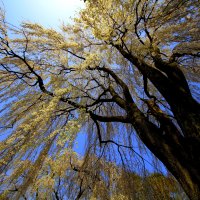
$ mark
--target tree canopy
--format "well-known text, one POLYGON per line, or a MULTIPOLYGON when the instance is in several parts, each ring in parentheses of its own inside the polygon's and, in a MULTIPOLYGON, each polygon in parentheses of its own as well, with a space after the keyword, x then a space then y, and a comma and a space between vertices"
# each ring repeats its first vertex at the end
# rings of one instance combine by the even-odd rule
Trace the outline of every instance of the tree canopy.
POLYGON ((199 95, 200 20, 199 1, 175 0, 87 0, 85 9, 81 10, 73 25, 63 24, 60 31, 46 28, 38 24, 23 22, 19 28, 7 22, 3 10, 1 10, 0 21, 0 131, 3 135, 0 144, 1 198, 6 199, 32 198, 37 199, 122 199, 161 199, 182 198, 183 193, 175 178, 191 200, 196 200, 200 199, 200 158, 199 154, 200 146, 200 105, 198 101, 199 95), (87 134, 87 145, 81 157, 74 150, 78 134, 87 134), (170 175, 165 176, 159 173, 163 170, 161 161, 174 178, 170 175), (149 174, 147 165, 155 168, 154 173, 149 174))

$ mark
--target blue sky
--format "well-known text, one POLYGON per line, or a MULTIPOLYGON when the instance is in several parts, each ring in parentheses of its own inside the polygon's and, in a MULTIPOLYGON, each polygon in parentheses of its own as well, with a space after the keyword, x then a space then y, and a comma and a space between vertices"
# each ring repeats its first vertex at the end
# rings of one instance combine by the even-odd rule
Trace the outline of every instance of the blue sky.
POLYGON ((30 21, 35 23, 39 23, 43 25, 48 28, 58 28, 62 21, 66 22, 71 23, 70 17, 74 17, 79 9, 84 7, 84 3, 83 0, 2 0, 0 4, 0 6, 5 5, 3 6, 6 12, 6 18, 8 22, 13 24, 14 25, 18 25, 23 21, 30 21))

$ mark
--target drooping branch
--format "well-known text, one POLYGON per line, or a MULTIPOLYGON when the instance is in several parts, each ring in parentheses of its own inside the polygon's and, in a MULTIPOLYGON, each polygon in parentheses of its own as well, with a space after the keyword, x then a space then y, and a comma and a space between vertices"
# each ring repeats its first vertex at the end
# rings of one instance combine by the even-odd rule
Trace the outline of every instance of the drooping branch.
POLYGON ((93 119, 103 122, 119 122, 126 123, 130 123, 130 122, 127 117, 119 116, 103 116, 95 114, 91 112, 89 112, 92 119, 93 119))
POLYGON ((127 102, 132 103, 133 101, 133 100, 128 87, 116 74, 115 72, 108 68, 104 67, 100 68, 97 69, 104 71, 105 72, 106 72, 112 76, 112 77, 116 82, 118 84, 122 87, 123 91, 125 97, 127 102))

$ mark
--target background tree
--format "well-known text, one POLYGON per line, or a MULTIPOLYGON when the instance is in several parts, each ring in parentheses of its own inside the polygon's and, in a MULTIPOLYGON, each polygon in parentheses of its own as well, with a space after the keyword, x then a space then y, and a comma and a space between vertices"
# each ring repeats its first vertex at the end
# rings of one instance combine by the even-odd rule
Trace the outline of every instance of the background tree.
MULTIPOLYGON (((106 167, 100 164, 102 158, 107 162, 114 162, 133 172, 137 165, 141 170, 141 163, 150 161, 149 155, 147 161, 140 153, 146 156, 150 154, 147 148, 160 160, 179 182, 190 199, 198 200, 200 196, 200 176, 199 171, 200 161, 199 157, 200 107, 197 101, 198 96, 199 62, 199 1, 167 0, 163 1, 153 0, 106 0, 94 1, 86 1, 86 9, 82 10, 74 25, 63 25, 61 32, 45 28, 38 24, 23 23, 19 29, 5 22, 4 13, 1 14, 0 39, 1 44, 0 53, 1 57, 0 80, 2 109, 1 110, 1 131, 8 135, 1 143, 1 165, 3 185, 7 188, 2 195, 7 196, 10 190, 7 186, 14 182, 17 189, 16 198, 25 195, 39 178, 41 170, 49 159, 56 163, 67 152, 72 152, 77 132, 84 131, 88 133, 88 146, 82 166, 90 160, 88 155, 96 155, 99 168, 95 165, 89 168, 89 173, 94 173, 98 168, 102 173, 106 167)), ((66 157, 66 162, 71 169, 80 170, 71 166, 66 157)), ((81 188, 78 198, 86 191, 81 188)), ((77 180, 82 180, 82 184, 86 179, 79 176, 77 180)))

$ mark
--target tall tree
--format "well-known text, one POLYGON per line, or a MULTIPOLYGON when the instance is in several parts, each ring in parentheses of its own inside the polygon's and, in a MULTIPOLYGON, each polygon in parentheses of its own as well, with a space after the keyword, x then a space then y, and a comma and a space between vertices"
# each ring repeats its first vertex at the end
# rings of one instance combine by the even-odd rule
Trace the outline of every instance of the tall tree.
MULTIPOLYGON (((74 143, 77 133, 84 130, 88 135, 88 148, 86 152, 85 160, 95 153, 106 160, 114 161, 114 152, 118 151, 122 165, 132 167, 138 152, 134 147, 139 140, 160 160, 179 182, 191 200, 196 200, 200 198, 200 158, 199 154, 200 146, 200 106, 198 102, 199 60, 199 28, 199 0, 188 1, 154 0, 91 0, 86 2, 86 7, 75 20, 74 25, 63 25, 61 32, 45 28, 38 24, 23 23, 19 29, 6 23, 3 12, 1 13, 0 38, 1 47, 0 52, 1 57, 0 80, 2 109, 1 110, 1 131, 9 135, 1 143, 1 167, 4 187, 15 180, 17 187, 17 198, 25 194, 39 177, 41 170, 49 158, 56 162, 67 152, 72 152, 74 143), (124 157, 127 151, 130 155, 124 157)), ((97 159, 95 162, 91 162, 88 173, 94 173, 96 164, 101 159, 97 159)), ((70 163, 67 159, 68 167, 76 171, 70 163)), ((80 188, 80 196, 85 192, 80 188)), ((92 175, 98 181, 98 176, 92 175)), ((8 195, 5 191, 3 195, 8 195)), ((99 164, 100 168, 104 166, 99 164)))

